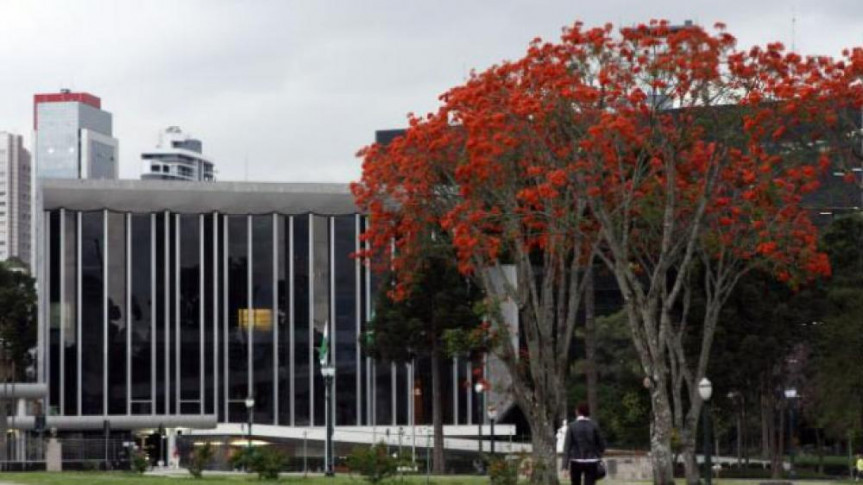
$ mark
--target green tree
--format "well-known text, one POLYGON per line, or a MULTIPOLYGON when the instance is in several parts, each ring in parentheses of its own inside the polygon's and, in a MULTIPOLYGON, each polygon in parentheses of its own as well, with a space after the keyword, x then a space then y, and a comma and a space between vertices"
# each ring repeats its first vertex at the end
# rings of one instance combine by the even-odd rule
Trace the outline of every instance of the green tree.
POLYGON ((443 473, 445 469, 443 448, 442 385, 441 368, 448 353, 444 337, 447 331, 476 328, 480 322, 474 308, 481 295, 459 272, 455 264, 455 256, 443 249, 430 247, 425 254, 425 261, 412 283, 414 288, 406 299, 394 300, 385 286, 380 289, 375 308, 375 314, 361 340, 364 349, 374 358, 387 361, 409 362, 417 358, 429 358, 431 363, 432 395, 432 418, 434 434, 433 466, 435 473, 443 473))
POLYGON ((34 279, 20 262, 15 260, 0 262, 0 323, 0 344, 2 344, 2 354, 3 380, 21 381, 26 379, 27 368, 32 362, 31 350, 36 345, 37 333, 37 300, 34 279))
POLYGON ((834 436, 846 436, 849 431, 863 430, 863 368, 859 365, 860 353, 863 348, 863 214, 858 214, 836 220, 829 228, 822 240, 824 249, 830 258, 834 274, 826 287, 824 319, 817 326, 817 345, 814 353, 816 390, 815 395, 815 406, 820 417, 820 424, 834 436))
MULTIPOLYGON (((596 391, 598 395, 597 400, 602 403, 592 415, 597 419, 608 442, 616 447, 645 447, 649 445, 649 433, 650 407, 649 394, 643 386, 643 376, 637 354, 632 345, 625 313, 620 311, 610 315, 598 317, 596 323, 596 353, 593 360, 597 375, 596 391)), ((586 357, 575 361, 569 379, 568 392, 568 402, 572 404, 584 401, 589 394, 590 385, 584 378, 590 370, 590 359, 586 357)))

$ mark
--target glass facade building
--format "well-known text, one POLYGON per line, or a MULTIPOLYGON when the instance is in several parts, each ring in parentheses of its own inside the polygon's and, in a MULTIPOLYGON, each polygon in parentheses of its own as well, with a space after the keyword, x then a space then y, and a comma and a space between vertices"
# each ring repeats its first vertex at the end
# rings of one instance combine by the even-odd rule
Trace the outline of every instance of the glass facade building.
POLYGON ((88 93, 74 93, 67 90, 54 94, 38 94, 34 96, 35 153, 39 178, 77 178, 116 179, 118 175, 118 142, 112 135, 112 114, 101 109, 101 99, 88 93))
MULTIPOLYGON (((347 184, 279 184, 88 180, 80 181, 45 180, 41 230, 44 249, 40 371, 49 388, 47 404, 51 414, 63 416, 176 415, 215 414, 220 423, 246 422, 245 398, 254 396, 254 423, 284 426, 322 426, 324 422, 324 386, 317 354, 325 326, 329 324, 330 346, 336 367, 334 401, 336 426, 398 425, 431 423, 431 393, 429 362, 393 363, 376 362, 364 355, 357 340, 370 318, 376 277, 354 254, 368 219, 356 212, 347 184)), ((443 374, 445 424, 469 424, 477 420, 471 404, 471 364, 452 360, 443 374)))

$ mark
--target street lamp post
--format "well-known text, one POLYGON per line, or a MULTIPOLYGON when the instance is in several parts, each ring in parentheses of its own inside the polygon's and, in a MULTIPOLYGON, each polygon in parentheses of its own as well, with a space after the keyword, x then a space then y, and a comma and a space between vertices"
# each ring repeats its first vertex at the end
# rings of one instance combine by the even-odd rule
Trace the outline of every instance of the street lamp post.
POLYGON ((789 446, 790 464, 789 475, 791 479, 795 479, 795 429, 796 431, 795 422, 795 403, 798 396, 796 388, 789 388, 784 391, 784 395, 788 401, 790 415, 789 426, 789 446))
POLYGON ((490 422, 490 455, 495 456, 495 433, 494 428, 497 417, 497 408, 493 405, 489 405, 487 408, 487 412, 490 422))
POLYGON ((247 409, 247 452, 246 459, 249 460, 252 446, 252 433, 253 413, 253 409, 255 404, 255 400, 252 396, 248 396, 245 400, 245 405, 247 409))
POLYGON ((325 402, 326 406, 325 410, 326 426, 325 459, 325 476, 334 476, 333 457, 333 436, 334 426, 332 412, 331 389, 335 372, 335 367, 329 362, 322 362, 321 373, 325 380, 325 402))
POLYGON ((704 475, 706 485, 711 485, 712 479, 711 435, 710 422, 710 399, 713 391, 711 382, 705 377, 698 383, 698 389, 699 395, 704 403, 703 415, 704 433, 704 475))
POLYGON ((478 444, 479 454, 481 455, 483 450, 482 435, 482 395, 485 390, 485 386, 483 382, 477 382, 474 387, 476 394, 476 401, 478 432, 478 444))

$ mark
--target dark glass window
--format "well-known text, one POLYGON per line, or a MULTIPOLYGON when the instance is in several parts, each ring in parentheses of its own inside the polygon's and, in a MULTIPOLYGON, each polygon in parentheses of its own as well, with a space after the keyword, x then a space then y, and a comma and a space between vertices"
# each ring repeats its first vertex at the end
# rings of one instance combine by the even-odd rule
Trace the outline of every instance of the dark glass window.
MULTIPOLYGON (((447 424, 454 424, 455 414, 453 389, 454 391, 454 377, 453 373, 454 369, 453 359, 439 358, 440 365, 442 404, 442 412, 443 422, 447 424)), ((429 382, 431 380, 429 374, 429 382)))
MULTIPOLYGON (((315 349, 319 348, 321 343, 325 326, 330 323, 330 331, 332 331, 332 319, 330 303, 330 229, 329 218, 324 216, 313 216, 312 230, 313 236, 313 305, 314 343, 315 349)), ((315 425, 325 425, 325 395, 324 382, 320 372, 320 363, 317 350, 313 360, 314 368, 313 376, 314 382, 314 403, 313 416, 315 425)), ((332 334, 329 341, 332 342, 332 334)))
POLYGON ((179 307, 180 319, 179 338, 180 410, 181 414, 196 414, 201 412, 201 351, 202 341, 201 328, 200 241, 200 232, 199 215, 180 215, 179 239, 180 251, 180 262, 179 307))
POLYGON ((311 373, 313 356, 310 352, 310 337, 311 331, 309 323, 310 294, 309 277, 310 266, 309 261, 309 216, 293 216, 293 257, 294 283, 293 287, 294 319, 294 384, 295 426, 310 426, 311 373))
POLYGON ((61 280, 61 234, 60 211, 56 210, 47 213, 49 237, 48 244, 49 299, 49 363, 48 372, 50 412, 59 414, 60 392, 60 382, 63 378, 60 374, 61 364, 60 348, 61 348, 60 333, 62 309, 61 280))
POLYGON ((274 385, 273 381, 274 351, 274 323, 273 252, 273 215, 258 215, 252 217, 252 302, 251 311, 246 313, 245 324, 252 328, 253 355, 253 394, 255 398, 254 416, 255 422, 271 424, 274 422, 274 385))
POLYGON ((218 370, 217 393, 218 397, 217 406, 219 422, 227 422, 227 365, 228 343, 227 339, 228 309, 227 297, 228 293, 227 273, 227 216, 219 214, 217 222, 217 241, 216 245, 217 261, 218 297, 218 347, 217 360, 218 370))
POLYGON ((62 360, 65 367, 64 378, 61 384, 64 403, 65 414, 72 415, 78 414, 78 373, 77 369, 78 357, 78 316, 77 312, 78 306, 78 225, 77 212, 66 211, 62 222, 64 235, 63 260, 64 269, 63 274, 64 285, 63 290, 63 310, 61 331, 63 336, 62 360))
POLYGON ((350 255, 356 251, 356 218, 353 215, 334 217, 334 258, 333 263, 335 274, 335 346, 337 390, 336 395, 336 425, 358 425, 357 402, 358 397, 357 378, 358 362, 357 291, 357 263, 350 255))
POLYGON ((389 425, 393 423, 392 404, 392 364, 388 362, 377 362, 375 365, 376 369, 375 382, 375 401, 373 410, 375 418, 376 424, 381 425, 389 425))
POLYGON ((228 351, 228 382, 229 396, 228 420, 232 422, 243 422, 247 419, 244 401, 249 394, 248 367, 250 327, 241 324, 241 314, 249 309, 248 276, 248 216, 228 216, 228 303, 227 337, 228 351))
POLYGON ((108 296, 107 308, 108 314, 108 365, 107 365, 109 393, 108 400, 108 414, 127 414, 127 362, 126 355, 128 334, 127 329, 126 298, 126 214, 120 213, 108 212, 108 280, 107 284, 108 296))
POLYGON ((468 420, 467 397, 468 393, 472 391, 472 388, 468 379, 468 365, 464 361, 460 359, 456 361, 458 377, 457 385, 458 407, 459 424, 468 424, 468 420))
POLYGON ((83 212, 81 218, 81 344, 86 351, 81 353, 81 384, 82 414, 89 415, 104 414, 104 381, 105 363, 103 359, 105 319, 104 284, 105 259, 104 214, 101 210, 97 212, 83 212))
POLYGON ((160 213, 155 216, 155 262, 154 301, 156 340, 156 374, 155 378, 156 388, 156 414, 164 414, 166 401, 165 392, 167 369, 165 364, 166 354, 166 298, 165 289, 167 284, 165 266, 166 250, 165 232, 167 214, 160 213))
POLYGON ((396 420, 397 424, 408 424, 408 411, 407 407, 408 403, 407 395, 408 383, 408 377, 407 366, 402 363, 396 363, 396 420))
POLYGON ((153 315, 151 288, 152 280, 152 219, 150 214, 134 214, 131 219, 131 246, 130 250, 131 266, 131 298, 130 305, 131 329, 131 355, 132 414, 151 414, 152 387, 153 341, 152 335, 153 315))
MULTIPOLYGON (((422 357, 415 360, 414 386, 413 394, 414 402, 415 424, 432 424, 432 386, 431 359, 427 357, 422 357)), ((452 365, 442 367, 443 371, 452 373, 452 365)), ((447 394, 446 389, 443 389, 445 397, 447 394)), ((444 400, 443 404, 445 408, 447 404, 444 400)))
MULTIPOLYGON (((361 388, 360 395, 361 402, 360 419, 360 424, 365 425, 370 425, 371 394, 370 377, 370 368, 371 362, 364 352, 361 352, 359 369, 360 375, 360 384, 361 388)), ((367 287, 368 267, 363 260, 360 265, 360 288, 359 292, 360 298, 360 333, 365 332, 367 328, 368 303, 366 300, 367 287)), ((365 222, 365 218, 360 217, 360 235, 366 230, 365 222)))
POLYGON ((276 246, 277 256, 277 293, 278 311, 276 317, 276 323, 278 330, 278 364, 277 369, 278 389, 277 399, 279 411, 277 418, 277 424, 284 425, 291 425, 291 408, 293 401, 290 386, 290 378, 293 367, 290 360, 293 353, 290 347, 292 330, 289 323, 289 317, 290 313, 288 288, 291 260, 287 257, 290 253, 288 242, 290 219, 284 216, 277 216, 277 241, 276 246))
POLYGON ((180 339, 179 324, 180 317, 179 306, 179 280, 178 247, 179 241, 177 237, 178 232, 179 216, 175 214, 170 214, 168 228, 168 282, 166 286, 168 293, 167 300, 169 309, 168 320, 168 334, 166 338, 168 343, 168 362, 169 375, 166 381, 168 385, 168 413, 178 413, 178 391, 180 376, 178 364, 181 348, 178 344, 180 339))
POLYGON ((204 217, 203 232, 203 280, 204 284, 203 291, 204 329, 204 355, 205 359, 204 376, 204 390, 203 397, 205 413, 210 414, 214 413, 215 369, 215 359, 214 338, 217 331, 218 322, 215 318, 213 289, 219 287, 213 283, 215 278, 213 262, 214 258, 214 215, 207 213, 204 217))

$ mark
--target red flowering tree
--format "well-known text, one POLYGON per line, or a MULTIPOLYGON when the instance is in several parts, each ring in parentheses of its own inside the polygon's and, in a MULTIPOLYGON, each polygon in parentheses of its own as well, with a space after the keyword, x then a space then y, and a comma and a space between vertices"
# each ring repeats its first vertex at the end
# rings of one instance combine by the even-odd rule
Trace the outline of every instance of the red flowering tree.
POLYGON ((816 250, 816 232, 801 204, 804 195, 818 188, 817 178, 830 164, 836 148, 825 141, 845 130, 832 110, 839 99, 859 99, 860 86, 848 72, 855 59, 840 62, 785 53, 780 43, 741 52, 720 24, 713 34, 699 27, 674 28, 657 21, 614 32, 611 25, 585 30, 579 22, 564 31, 560 43, 533 42, 524 58, 492 67, 443 95, 441 109, 422 118, 412 117, 406 134, 386 147, 373 145, 363 150, 363 178, 353 188, 358 204, 371 215, 368 255, 390 263, 402 282, 392 292, 399 297, 411 280, 422 246, 443 239, 456 248, 462 273, 472 276, 493 298, 510 297, 519 305, 521 320, 520 347, 510 345, 511 327, 498 312, 488 311, 495 351, 511 372, 511 393, 531 425, 537 482, 555 483, 554 429, 564 413, 564 386, 584 271, 596 257, 612 271, 622 296, 632 338, 649 384, 652 405, 651 452, 656 483, 672 483, 671 434, 676 426, 682 434, 689 481, 698 479, 693 460, 696 424, 702 405, 696 385, 705 374, 719 312, 739 278, 756 267, 766 268, 791 285, 830 271, 826 258, 816 250), (683 350, 683 336, 698 331, 702 347, 694 358, 683 350), (517 284, 507 284, 499 272, 503 264, 516 265, 517 284), (703 304, 698 316, 689 311, 695 290, 703 304))

